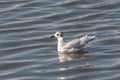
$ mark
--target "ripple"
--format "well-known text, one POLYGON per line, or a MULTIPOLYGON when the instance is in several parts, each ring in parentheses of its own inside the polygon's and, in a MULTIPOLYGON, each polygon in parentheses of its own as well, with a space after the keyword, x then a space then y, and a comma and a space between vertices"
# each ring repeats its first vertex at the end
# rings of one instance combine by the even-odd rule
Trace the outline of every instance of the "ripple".
POLYGON ((119 58, 120 54, 119 45, 120 34, 119 25, 120 20, 119 15, 120 17, 119 10, 120 12, 119 5, 119 0, 110 1, 110 0, 93 1, 87 0, 74 0, 66 1, 50 0, 52 1, 46 0, 32 0, 34 1, 26 0, 13 0, 9 1, 5 0, 0 0, 0 14, 1 12, 0 19, 0 56, 0 79, 7 80, 11 80, 15 79, 16 80, 20 79, 24 80, 28 79, 35 80, 61 80, 65 79, 72 80, 76 80, 80 79, 85 80, 107 80, 105 79, 114 80, 118 80, 120 71, 119 70, 120 65, 119 58), (91 35, 93 34, 97 35, 96 40, 89 44, 85 46, 85 51, 79 53, 85 53, 81 55, 79 54, 66 54, 62 55, 58 53, 56 48, 57 46, 57 41, 49 38, 53 33, 60 30, 65 33, 66 40, 77 38, 83 35, 87 34, 91 35), (59 60, 64 57, 66 60, 59 60))

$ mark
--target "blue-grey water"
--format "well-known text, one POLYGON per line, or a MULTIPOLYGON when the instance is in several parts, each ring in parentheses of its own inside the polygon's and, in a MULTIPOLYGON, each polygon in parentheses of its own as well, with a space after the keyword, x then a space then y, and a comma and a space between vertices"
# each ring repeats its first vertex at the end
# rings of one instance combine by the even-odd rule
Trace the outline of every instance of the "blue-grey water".
POLYGON ((0 0, 0 80, 119 80, 120 78, 120 0, 0 0), (76 38, 80 37, 86 34, 93 35, 93 34, 97 35, 97 38, 86 46, 84 50, 78 53, 74 54, 61 54, 57 52, 57 40, 48 38, 56 32, 56 31, 60 31, 64 32, 64 36, 66 41, 76 38))

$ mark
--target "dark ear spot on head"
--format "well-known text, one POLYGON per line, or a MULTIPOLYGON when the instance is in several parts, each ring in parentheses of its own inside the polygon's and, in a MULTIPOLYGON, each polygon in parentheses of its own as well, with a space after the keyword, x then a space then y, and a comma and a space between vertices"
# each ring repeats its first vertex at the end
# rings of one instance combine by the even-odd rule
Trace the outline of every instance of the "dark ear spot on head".
POLYGON ((61 37, 63 36, 61 35, 60 35, 61 37))

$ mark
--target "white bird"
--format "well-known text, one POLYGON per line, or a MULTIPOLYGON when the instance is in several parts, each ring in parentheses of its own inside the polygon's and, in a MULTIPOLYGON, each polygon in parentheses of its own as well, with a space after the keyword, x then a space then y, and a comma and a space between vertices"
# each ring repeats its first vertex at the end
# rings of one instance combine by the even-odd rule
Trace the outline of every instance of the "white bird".
POLYGON ((57 49, 58 52, 75 52, 80 50, 89 42, 95 39, 96 36, 95 35, 93 36, 89 36, 87 35, 77 39, 74 39, 66 43, 64 41, 63 37, 63 33, 59 31, 57 31, 54 35, 54 36, 49 37, 52 38, 54 37, 57 38, 58 42, 57 49))

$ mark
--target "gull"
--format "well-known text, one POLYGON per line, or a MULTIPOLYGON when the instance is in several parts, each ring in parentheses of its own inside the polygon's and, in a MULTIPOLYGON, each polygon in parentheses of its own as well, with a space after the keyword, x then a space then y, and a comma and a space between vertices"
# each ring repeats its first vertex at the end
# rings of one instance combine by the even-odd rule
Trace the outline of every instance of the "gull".
POLYGON ((70 53, 68 52, 72 52, 81 51, 79 50, 83 49, 84 46, 89 42, 90 42, 96 38, 96 36, 95 35, 91 36, 86 35, 80 38, 71 40, 71 41, 65 43, 64 40, 63 36, 63 32, 57 31, 54 35, 54 36, 49 37, 52 38, 57 38, 58 41, 57 46, 57 51, 60 52, 64 52, 62 53, 66 52, 70 53))

